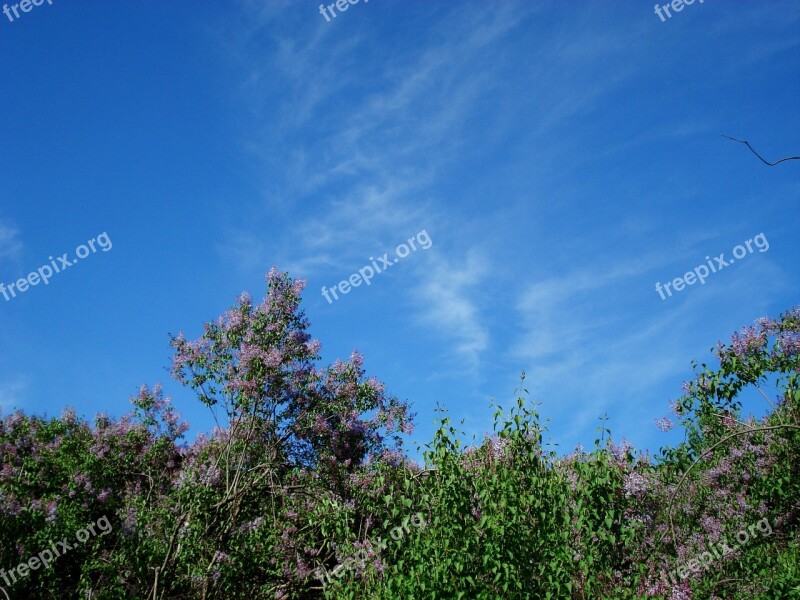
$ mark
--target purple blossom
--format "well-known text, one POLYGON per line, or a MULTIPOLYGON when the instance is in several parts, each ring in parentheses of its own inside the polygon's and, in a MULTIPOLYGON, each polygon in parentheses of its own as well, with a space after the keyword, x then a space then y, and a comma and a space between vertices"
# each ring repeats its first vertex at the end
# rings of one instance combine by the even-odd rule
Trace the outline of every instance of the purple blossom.
POLYGON ((649 485, 647 479, 639 473, 631 472, 625 475, 624 488, 627 496, 638 496, 645 492, 649 489, 649 485))
POLYGON ((674 400, 670 400, 668 404, 669 404, 670 411, 676 416, 680 416, 682 408, 678 402, 674 400))
POLYGON ((670 430, 674 427, 674 423, 672 421, 669 417, 664 417, 662 418, 658 418, 654 419, 656 425, 661 432, 666 432, 670 430))
POLYGON ((45 519, 48 524, 52 524, 56 521, 58 514, 57 502, 55 500, 51 500, 48 504, 45 513, 45 519))
POLYGON ((759 331, 754 327, 745 327, 738 333, 734 333, 732 337, 731 349, 736 356, 740 358, 744 358, 750 352, 762 349, 767 344, 767 335, 763 330, 759 331))

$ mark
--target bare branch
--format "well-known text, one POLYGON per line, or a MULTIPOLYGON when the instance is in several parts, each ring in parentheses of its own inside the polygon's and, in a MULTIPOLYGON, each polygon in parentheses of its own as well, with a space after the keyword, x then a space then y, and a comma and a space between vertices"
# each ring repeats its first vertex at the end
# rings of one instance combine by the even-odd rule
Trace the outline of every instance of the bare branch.
POLYGON ((773 410, 773 414, 775 414, 778 418, 780 423, 783 424, 783 420, 777 410, 775 406, 769 399, 758 384, 755 384, 755 387, 764 398, 773 410))
POLYGON ((800 160, 800 156, 792 156, 781 159, 775 162, 771 163, 766 160, 756 152, 754 148, 750 145, 748 141, 744 140, 740 140, 723 134, 722 136, 730 140, 741 143, 745 144, 762 162, 769 166, 774 166, 782 162, 790 160, 800 160))

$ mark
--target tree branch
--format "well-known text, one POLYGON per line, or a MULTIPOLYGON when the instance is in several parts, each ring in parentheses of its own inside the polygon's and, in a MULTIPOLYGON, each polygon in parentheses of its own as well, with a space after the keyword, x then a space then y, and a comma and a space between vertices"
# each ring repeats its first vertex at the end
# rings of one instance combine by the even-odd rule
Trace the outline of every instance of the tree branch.
MULTIPOLYGON (((785 424, 755 428, 736 432, 725 437, 714 444, 699 456, 682 475, 671 496, 667 506, 667 515, 669 519, 670 529, 672 536, 672 542, 674 545, 676 538, 674 524, 672 516, 673 503, 680 488, 694 467, 698 465, 705 456, 711 453, 718 447, 729 440, 742 435, 759 432, 783 429, 791 429, 800 430, 800 426, 785 424)), ((662 540, 667 533, 661 535, 662 540)))
POLYGON ((723 134, 722 136, 730 140, 741 143, 745 144, 762 162, 769 166, 774 166, 782 162, 790 160, 800 160, 800 156, 792 156, 781 159, 775 162, 771 163, 766 160, 756 152, 754 148, 750 145, 748 141, 742 140, 737 139, 723 134))

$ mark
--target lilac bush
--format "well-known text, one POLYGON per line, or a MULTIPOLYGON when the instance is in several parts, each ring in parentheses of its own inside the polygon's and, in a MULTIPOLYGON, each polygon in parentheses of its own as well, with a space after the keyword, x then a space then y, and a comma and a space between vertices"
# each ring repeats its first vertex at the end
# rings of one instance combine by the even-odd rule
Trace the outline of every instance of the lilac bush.
POLYGON ((118 418, 100 414, 90 423, 68 410, 55 419, 14 412, 0 418, 0 569, 13 568, 56 540, 72 537, 85 524, 106 516, 113 529, 18 581, 0 581, 12 597, 171 598, 571 598, 791 598, 800 595, 798 524, 800 520, 800 307, 775 319, 763 318, 716 347, 717 368, 695 364, 695 377, 671 406, 673 415, 656 420, 659 429, 682 428, 686 441, 653 457, 615 440, 603 425, 593 449, 561 456, 542 447, 546 429, 523 389, 510 412, 497 407, 493 432, 470 446, 445 415, 419 466, 403 454, 402 438, 413 430, 409 406, 388 394, 376 377, 368 377, 361 354, 320 367, 320 343, 311 338, 300 302, 304 283, 273 269, 267 276, 267 295, 257 304, 245 293, 219 318, 206 324, 197 340, 174 335, 172 374, 213 413, 218 426, 189 443, 184 438, 188 428, 160 387, 143 386, 132 400, 133 410, 118 418), (770 523, 770 535, 757 536, 690 575, 685 569, 706 551, 756 523, 770 523), (744 394, 763 396, 767 410, 762 418, 743 413, 744 394), (414 514, 426 525, 408 528, 400 539, 392 534, 414 514), (334 573, 324 587, 317 574, 334 573), (373 540, 393 540, 377 548, 373 540))

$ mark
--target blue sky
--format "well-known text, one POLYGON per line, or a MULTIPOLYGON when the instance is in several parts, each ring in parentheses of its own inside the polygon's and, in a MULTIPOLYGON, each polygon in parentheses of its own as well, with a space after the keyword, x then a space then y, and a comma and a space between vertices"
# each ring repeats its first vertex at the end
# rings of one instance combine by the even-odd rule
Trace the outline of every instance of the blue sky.
POLYGON ((800 153, 800 2, 697 1, 662 23, 650 2, 360 2, 328 23, 313 2, 100 2, 52 0, 11 21, 0 14, 0 145, 0 282, 8 284, 106 231, 113 249, 99 252, 8 302, 0 296, 0 406, 53 415, 69 404, 88 417, 99 411, 122 414, 140 384, 161 381, 196 433, 212 425, 205 408, 167 376, 169 332, 194 337, 244 290, 263 295, 265 272, 273 265, 309 281, 303 304, 327 362, 360 349, 368 373, 379 377, 393 394, 412 402, 419 417, 411 443, 430 441, 437 402, 472 435, 492 430, 490 397, 509 407, 521 370, 561 452, 593 441, 600 416, 607 412, 614 435, 651 450, 679 439, 679 432, 661 433, 654 425, 691 371, 690 360, 709 358, 709 347, 759 316, 776 314, 798 303, 800 161, 769 167, 721 133, 749 140, 769 160, 800 153), (424 229, 434 242, 331 304, 320 293, 424 229), (770 246, 662 301, 654 285, 672 280, 762 232, 770 246))

